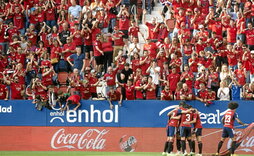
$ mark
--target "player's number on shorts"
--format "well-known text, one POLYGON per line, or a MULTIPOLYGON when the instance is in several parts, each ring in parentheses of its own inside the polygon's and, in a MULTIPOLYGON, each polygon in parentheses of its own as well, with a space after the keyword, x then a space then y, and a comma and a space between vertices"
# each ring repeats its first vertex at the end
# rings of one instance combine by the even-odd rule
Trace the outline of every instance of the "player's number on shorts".
POLYGON ((230 115, 226 115, 225 118, 225 122, 229 123, 231 119, 231 116, 230 115))
POLYGON ((187 116, 186 121, 190 121, 190 114, 186 114, 186 118, 187 116))

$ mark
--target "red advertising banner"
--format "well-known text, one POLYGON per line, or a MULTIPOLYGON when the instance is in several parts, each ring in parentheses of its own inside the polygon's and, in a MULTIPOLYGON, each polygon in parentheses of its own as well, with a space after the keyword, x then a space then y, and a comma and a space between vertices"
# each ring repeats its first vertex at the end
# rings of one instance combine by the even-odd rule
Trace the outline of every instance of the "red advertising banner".
MULTIPOLYGON (((100 127, 28 127, 2 126, 0 129, 0 151, 66 151, 70 150, 75 151, 112 151, 121 152, 119 151, 128 152, 162 152, 164 144, 166 140, 166 128, 122 128, 100 127)), ((221 129, 203 129, 203 153, 215 153, 221 134, 221 129)), ((249 136, 245 138, 235 153, 248 154, 254 154, 254 132, 252 131, 249 136)), ((230 146, 230 141, 227 140, 224 144, 224 149, 230 146)), ((243 130, 235 130, 239 137, 243 130)))

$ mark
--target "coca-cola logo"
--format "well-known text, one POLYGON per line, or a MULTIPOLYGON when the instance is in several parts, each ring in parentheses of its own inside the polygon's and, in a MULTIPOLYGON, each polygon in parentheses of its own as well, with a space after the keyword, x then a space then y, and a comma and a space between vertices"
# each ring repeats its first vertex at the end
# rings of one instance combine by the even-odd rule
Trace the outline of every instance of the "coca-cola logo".
POLYGON ((51 143, 51 147, 54 149, 66 148, 71 149, 87 149, 100 150, 104 149, 106 141, 106 140, 107 139, 103 138, 109 131, 109 130, 102 129, 104 130, 92 129, 88 129, 82 133, 66 133, 65 129, 64 128, 60 129, 52 136, 51 143))
POLYGON ((134 152, 137 147, 137 139, 133 136, 129 136, 129 137, 126 135, 125 135, 121 137, 120 142, 120 148, 122 151, 129 152, 134 152))
MULTIPOLYGON (((239 146, 236 151, 241 151, 250 152, 254 152, 253 148, 254 146, 254 136, 248 136, 243 140, 242 140, 241 144, 239 146)), ((236 139, 237 140, 239 140, 242 136, 242 131, 238 131, 235 133, 236 139)), ((230 138, 227 144, 227 148, 229 149, 231 147, 232 141, 230 138)))

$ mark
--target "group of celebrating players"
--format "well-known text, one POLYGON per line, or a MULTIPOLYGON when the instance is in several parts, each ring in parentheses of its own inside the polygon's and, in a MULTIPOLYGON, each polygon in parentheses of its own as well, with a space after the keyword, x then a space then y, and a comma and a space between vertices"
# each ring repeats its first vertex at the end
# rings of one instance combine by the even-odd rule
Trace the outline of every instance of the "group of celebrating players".
MULTIPOLYGON (((182 101, 180 102, 178 107, 171 111, 167 114, 169 118, 167 126, 167 140, 164 147, 164 151, 161 155, 169 156, 173 156, 173 143, 176 138, 177 155, 183 154, 184 156, 188 155, 186 148, 186 139, 188 142, 190 151, 190 155, 195 155, 195 140, 197 141, 199 150, 197 156, 202 156, 202 150, 203 144, 201 139, 202 133, 202 125, 200 117, 200 112, 196 109, 182 101)), ((238 103, 234 102, 230 102, 228 105, 228 109, 222 118, 222 122, 224 126, 221 139, 218 145, 217 151, 216 155, 219 155, 221 147, 226 138, 230 137, 232 140, 232 144, 229 153, 233 155, 236 148, 236 140, 233 132, 234 124, 235 119, 239 124, 246 126, 247 124, 242 123, 239 119, 237 114, 235 111, 238 107, 238 103)))

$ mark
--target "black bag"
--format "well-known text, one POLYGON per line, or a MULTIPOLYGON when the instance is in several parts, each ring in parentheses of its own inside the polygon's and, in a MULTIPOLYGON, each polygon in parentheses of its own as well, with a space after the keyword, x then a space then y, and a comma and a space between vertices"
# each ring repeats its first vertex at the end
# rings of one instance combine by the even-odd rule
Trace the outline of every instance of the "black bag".
POLYGON ((111 13, 117 15, 118 13, 117 8, 116 7, 112 7, 109 11, 111 13))

